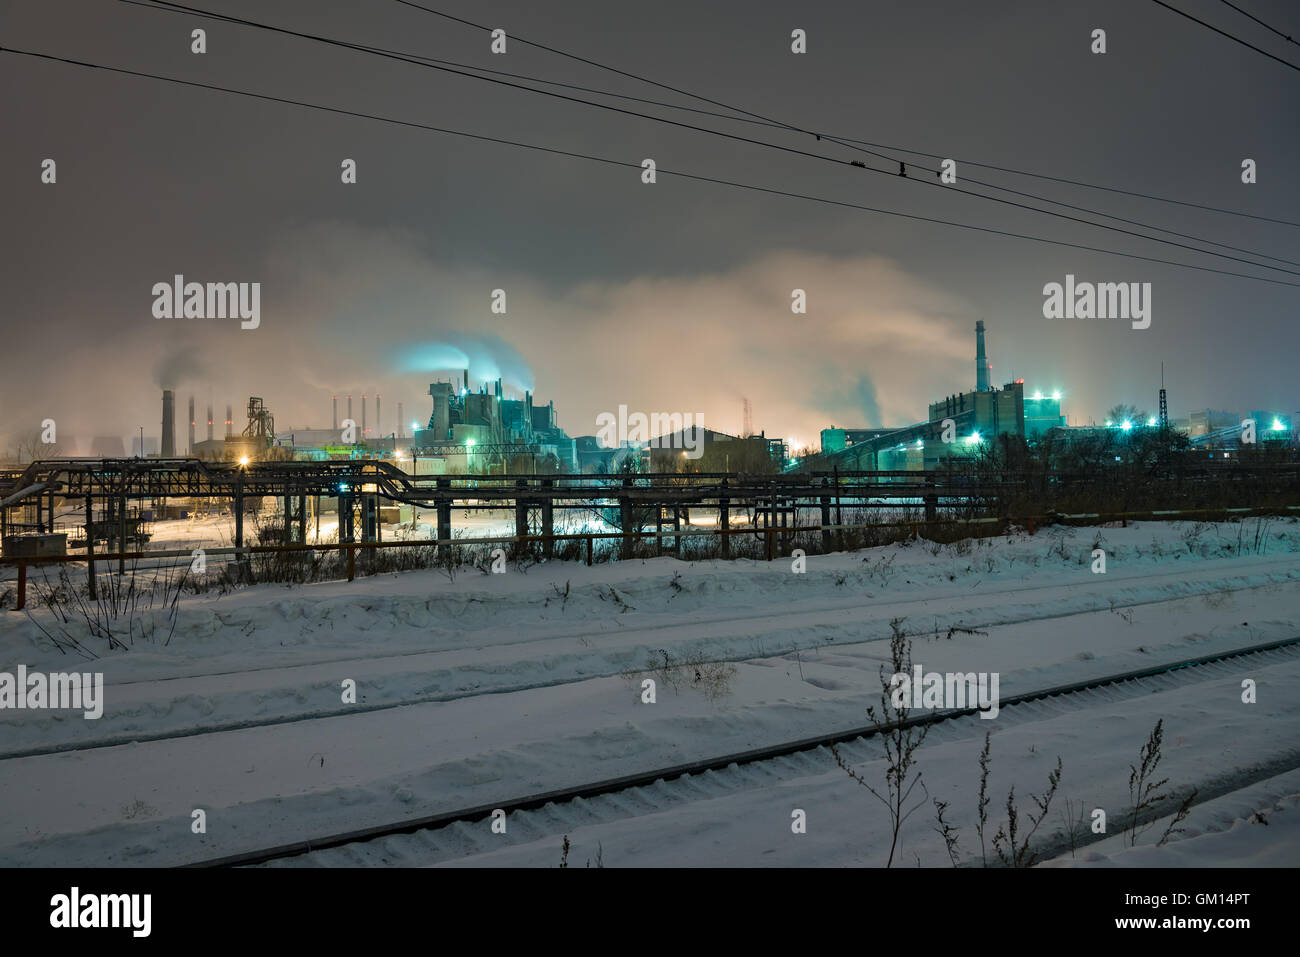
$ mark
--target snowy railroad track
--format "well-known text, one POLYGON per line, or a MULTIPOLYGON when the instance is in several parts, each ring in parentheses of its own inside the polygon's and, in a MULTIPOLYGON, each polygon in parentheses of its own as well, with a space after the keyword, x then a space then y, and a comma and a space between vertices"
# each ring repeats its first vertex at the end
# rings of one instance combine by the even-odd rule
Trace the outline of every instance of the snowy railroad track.
MULTIPOLYGON (((828 747, 843 744, 850 764, 865 759, 868 739, 879 733, 875 727, 863 727, 515 799, 198 862, 192 866, 240 866, 281 863, 340 866, 433 864, 479 854, 597 822, 655 814, 690 802, 707 800, 749 789, 826 773, 835 767, 828 747), (496 809, 506 812, 510 821, 509 838, 491 833, 483 823, 496 809)), ((1280 640, 1016 695, 1002 700, 999 728, 1028 724, 1238 674, 1244 664, 1253 669, 1300 660, 1300 635, 1280 640)), ((980 736, 988 727, 974 708, 926 713, 907 720, 906 725, 931 725, 928 741, 937 744, 980 736)), ((1300 751, 1290 751, 1250 769, 1245 781, 1264 779, 1300 767, 1300 751)), ((1241 772, 1204 781, 1197 804, 1230 793, 1243 785, 1241 772)))
POLYGON ((445 649, 311 663, 307 665, 149 679, 108 684, 117 706, 99 722, 69 721, 25 728, 17 718, 0 720, 0 738, 10 728, 9 747, 0 744, 0 761, 174 740, 389 711, 416 705, 452 702, 488 694, 506 694, 619 675, 642 664, 648 647, 693 648, 706 641, 710 661, 740 662, 801 651, 798 636, 814 628, 828 647, 888 640, 887 620, 896 615, 907 617, 915 607, 941 609, 934 619, 936 631, 953 624, 968 629, 985 629, 1172 603, 1203 594, 1223 595, 1295 582, 1300 577, 1291 555, 1255 561, 1198 578, 1166 569, 1073 586, 1076 597, 1063 606, 1061 584, 1010 585, 966 599, 967 590, 942 596, 906 597, 870 607, 874 618, 864 622, 861 615, 870 596, 811 609, 797 602, 781 610, 695 619, 690 633, 678 621, 644 622, 620 632, 591 630, 549 633, 477 647, 466 643, 445 649), (351 704, 339 705, 338 678, 355 677, 371 696, 351 704), (309 701, 330 700, 329 707, 310 707, 309 701), (604 655, 592 657, 593 642, 604 655))

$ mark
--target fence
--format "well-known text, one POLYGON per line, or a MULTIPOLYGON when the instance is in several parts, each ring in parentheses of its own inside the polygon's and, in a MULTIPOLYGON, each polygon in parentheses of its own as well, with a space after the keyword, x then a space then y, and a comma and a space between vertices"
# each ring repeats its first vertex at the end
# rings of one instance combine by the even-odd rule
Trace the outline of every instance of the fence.
MULTIPOLYGON (((624 558, 630 553, 632 542, 643 539, 721 538, 722 558, 730 558, 732 536, 751 535, 765 541, 766 561, 777 559, 779 540, 792 538, 796 534, 821 533, 824 551, 831 551, 833 534, 882 528, 915 530, 992 525, 1000 530, 1008 525, 1019 525, 1033 535, 1038 528, 1051 524, 1120 522, 1200 517, 1238 518, 1300 511, 1300 505, 1280 508, 1254 507, 1098 513, 1056 514, 1019 517, 952 518, 936 521, 908 521, 800 526, 769 526, 761 528, 675 529, 523 535, 475 538, 353 542, 289 545, 225 546, 201 549, 206 555, 229 555, 244 563, 252 554, 314 553, 346 550, 347 582, 356 580, 356 552, 419 547, 434 548, 508 544, 518 546, 541 544, 546 558, 552 555, 556 541, 583 541, 585 564, 593 566, 596 540, 622 540, 624 558)), ((17 565, 16 612, 25 609, 29 565, 86 563, 90 598, 96 599, 95 564, 100 561, 118 561, 120 574, 125 572, 125 562, 145 559, 192 558, 195 550, 176 549, 72 555, 0 559, 0 565, 17 565)))

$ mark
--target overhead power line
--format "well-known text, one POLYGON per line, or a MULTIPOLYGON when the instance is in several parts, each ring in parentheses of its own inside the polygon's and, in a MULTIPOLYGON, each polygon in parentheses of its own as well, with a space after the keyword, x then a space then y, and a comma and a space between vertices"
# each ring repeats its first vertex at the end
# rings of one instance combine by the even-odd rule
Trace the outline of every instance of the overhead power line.
POLYGON ((1289 35, 1279 30, 1228 0, 1221 0, 1224 4, 1268 30, 1290 43, 1300 46, 1298 42, 1289 35))
MULTIPOLYGON (((738 115, 730 117, 689 107, 606 92, 608 95, 737 121, 769 126, 810 135, 846 146, 855 144, 940 159, 951 158, 942 155, 870 142, 846 136, 802 128, 674 86, 511 33, 514 41, 621 76, 722 108, 738 115)), ((1300 228, 1300 223, 1143 193, 1098 185, 1064 178, 954 158, 957 162, 1016 175, 1024 175, 1065 184, 1110 192, 1300 228)), ((1293 265, 1294 261, 1255 252, 1119 217, 1095 210, 1085 210, 1094 214, 1163 232, 1293 265)), ((394 0, 400 4, 481 31, 490 29, 485 25, 409 0, 394 0)), ((1084 208, 1028 193, 1020 194, 1037 200, 1078 209, 1084 208)), ((1007 188, 968 178, 972 182, 994 189, 1007 188)), ((965 190, 955 190, 977 196, 983 194, 965 190)), ((896 156, 884 158, 892 162, 901 162, 896 156)), ((605 92, 582 88, 587 92, 605 92)), ((995 201, 997 197, 983 197, 995 201)))
POLYGON ((1191 20, 1212 31, 1294 70, 1300 71, 1300 65, 1290 62, 1209 23, 1161 0, 1151 0, 1156 4, 1185 18, 1191 20))
MULTIPOLYGON (((303 32, 219 13, 164 0, 153 0, 153 4, 141 4, 134 0, 118 0, 120 2, 144 6, 148 9, 183 11, 187 13, 273 32, 377 56, 521 90, 669 125, 676 127, 775 150, 842 166, 852 166, 872 173, 894 176, 894 171, 874 168, 863 163, 843 159, 710 128, 581 98, 532 87, 526 85, 440 65, 414 55, 303 32)), ((1015 201, 925 179, 914 179, 914 181, 950 192, 954 192, 1100 229, 1107 230, 1225 260, 1292 275, 1300 276, 1300 272, 1198 247, 1175 241, 1054 211, 1015 201)), ((738 108, 672 87, 664 87, 679 93, 701 99, 715 105, 734 110, 738 108)), ((832 139, 832 141, 856 150, 902 165, 897 158, 884 156, 832 139)), ((1109 218, 1120 219, 1097 211, 1051 200, 1045 201, 1109 218)), ((1289 260, 1283 260, 1267 255, 1239 249, 1253 255, 1285 262, 1291 265, 1300 265, 1289 260)), ((627 76, 634 75, 581 58, 575 58, 627 76)), ((397 1, 443 16, 440 12, 402 0, 397 1)), ((1018 192, 1005 187, 991 187, 1013 193, 1018 192)), ((781 124, 799 132, 809 132, 786 124, 781 124)), ((770 119, 759 114, 740 111, 764 119, 770 119)), ((459 22, 470 23, 455 17, 449 18, 459 22)), ((1212 242, 1193 237, 1189 237, 1204 242, 1212 242)), ((662 86, 656 81, 644 80, 662 86)), ((542 47, 549 50, 554 48, 542 47)))
MULTIPOLYGON (((800 132, 820 137, 936 159, 952 158, 961 164, 1068 185, 1113 193, 1212 212, 1300 228, 1300 222, 1285 220, 1137 191, 1101 185, 1077 180, 923 151, 901 146, 877 143, 848 136, 815 130, 805 131, 781 122, 764 118, 672 86, 514 35, 513 40, 629 78, 744 114, 740 116, 718 113, 692 107, 533 77, 447 61, 438 61, 461 67, 638 102, 741 122, 800 132)), ((406 0, 394 1, 478 29, 488 29, 483 25, 406 0)), ((135 3, 141 0, 122 0, 135 3)))
MULTIPOLYGON (((0 53, 6 53, 223 93, 434 132, 609 165, 640 170, 641 162, 627 161, 425 124, 282 97, 101 64, 35 51, 0 46, 0 53)), ((751 184, 661 167, 658 172, 691 180, 924 222, 1182 268, 1296 288, 1300 288, 1300 283, 1126 252, 893 210, 751 184)))

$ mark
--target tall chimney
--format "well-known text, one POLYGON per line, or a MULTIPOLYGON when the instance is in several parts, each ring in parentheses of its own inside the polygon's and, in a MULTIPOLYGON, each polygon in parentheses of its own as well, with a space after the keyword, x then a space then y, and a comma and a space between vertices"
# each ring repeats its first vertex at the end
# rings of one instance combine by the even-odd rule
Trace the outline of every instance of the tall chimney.
POLYGON ((338 411, 337 396, 335 395, 331 397, 332 399, 332 418, 333 422, 332 427, 333 430, 338 430, 339 426, 338 417, 338 411))
POLYGON ((360 433, 363 439, 367 432, 366 424, 367 412, 367 395, 363 394, 361 397, 361 426, 360 433))
POLYGON ((397 404, 397 417, 398 419, 396 432, 398 437, 403 437, 405 428, 404 423, 403 403, 399 401, 397 404))
POLYGON ((470 380, 469 371, 467 367, 464 371, 464 391, 468 394, 470 387, 470 380))
POLYGON ((376 435, 383 438, 381 407, 382 396, 378 392, 376 396, 375 427, 376 435))
POLYGON ((976 359, 976 392, 989 392, 991 367, 986 356, 984 335, 985 331, 984 322, 980 319, 976 325, 976 346, 977 350, 976 359))
POLYGON ((225 438, 229 439, 233 437, 233 411, 232 407, 229 403, 226 408, 225 429, 225 438))
POLYGON ((195 400, 191 394, 188 401, 189 422, 187 455, 193 455, 193 451, 195 440, 195 428, 196 424, 195 415, 195 400))
POLYGON ((208 443, 212 441, 214 437, 213 428, 213 411, 210 402, 207 407, 207 433, 206 435, 208 443))
POLYGON ((161 458, 170 458, 175 456, 174 415, 174 394, 172 390, 164 390, 163 398, 162 432, 160 454, 161 458))
POLYGON ((346 396, 347 419, 353 421, 353 417, 352 400, 352 395, 346 396))

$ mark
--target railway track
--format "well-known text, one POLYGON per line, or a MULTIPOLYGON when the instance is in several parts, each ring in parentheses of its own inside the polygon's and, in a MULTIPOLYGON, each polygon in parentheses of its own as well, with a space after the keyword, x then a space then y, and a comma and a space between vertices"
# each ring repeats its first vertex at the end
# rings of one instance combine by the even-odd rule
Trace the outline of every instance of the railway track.
MULTIPOLYGON (((193 867, 228 867, 273 864, 310 855, 311 862, 328 866, 442 860, 473 852, 474 836, 493 812, 538 812, 523 822, 525 830, 557 834, 574 826, 561 812, 566 807, 600 819, 615 819, 663 810, 673 805, 710 798, 778 780, 821 773, 832 766, 828 748, 833 745, 864 745, 882 729, 866 726, 492 803, 212 859, 187 865, 193 867)), ((1111 703, 1233 674, 1245 660, 1254 667, 1300 660, 1300 635, 1294 637, 1029 692, 1003 699, 999 719, 1005 725, 1038 721, 1089 708, 1099 701, 1111 703)), ((958 740, 986 730, 974 707, 920 714, 892 727, 932 725, 931 741, 958 740)), ((1300 751, 1259 770, 1264 777, 1300 765, 1300 751)), ((1240 786, 1240 780, 1201 795, 1205 801, 1240 786)))
MULTIPOLYGON (((210 721, 202 725, 144 731, 135 730, 106 734, 91 740, 70 739, 56 743, 0 750, 0 761, 117 747, 138 743, 149 743, 387 711, 415 705, 445 703, 486 694, 506 694, 543 687, 535 682, 496 685, 471 691, 444 691, 402 696, 385 700, 251 718, 235 718, 210 721)), ((964 615, 964 626, 981 630, 1089 613, 1050 610, 1007 618, 986 611, 984 617, 964 615)), ((806 623, 807 610, 802 608, 783 613, 764 612, 716 619, 720 625, 759 620, 790 629, 806 623)), ((1189 595, 1170 597, 1162 595, 1100 604, 1093 610, 1137 608, 1183 600, 1189 595)), ((676 622, 643 624, 637 631, 645 633, 647 645, 662 641, 660 633, 680 627, 676 622)), ((547 684, 558 685, 578 680, 618 676, 622 669, 612 668, 605 671, 586 669, 580 677, 557 677, 547 684)), ((1058 587, 1059 585, 1002 588, 995 594, 1000 598, 1021 595, 1058 587)), ((1150 579, 1164 579, 1170 572, 1165 570, 1126 579, 1119 584, 1129 588, 1150 579)), ((1213 592, 1225 594, 1267 586, 1254 584, 1220 587, 1215 580, 1213 592)), ((822 611, 831 614, 852 612, 861 606, 857 599, 842 606, 825 606, 822 611)), ((124 682, 121 687, 191 680, 187 675, 173 678, 124 682)), ((792 653, 798 645, 765 647, 764 657, 792 653)), ((718 656, 717 661, 739 662, 755 657, 749 653, 733 656, 718 656)), ((588 631, 574 637, 598 640, 604 636, 601 632, 588 631)), ((324 664, 343 666, 350 661, 373 661, 369 658, 333 660, 324 664)), ((397 654, 393 658, 409 658, 426 655, 426 651, 397 654)), ((525 645, 538 640, 534 637, 514 644, 525 645)), ((222 676, 218 674, 193 676, 198 679, 222 676)), ((923 603, 934 600, 929 597, 913 601, 923 603)), ((906 599, 899 605, 914 603, 906 599)), ((570 637, 559 633, 556 638, 570 637)))

